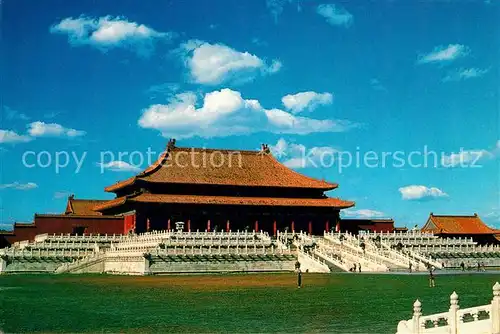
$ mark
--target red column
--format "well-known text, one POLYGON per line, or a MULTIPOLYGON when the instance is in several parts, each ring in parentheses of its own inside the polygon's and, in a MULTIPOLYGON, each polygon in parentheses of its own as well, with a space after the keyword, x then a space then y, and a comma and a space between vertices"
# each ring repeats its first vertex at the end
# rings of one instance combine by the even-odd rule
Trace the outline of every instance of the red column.
POLYGON ((210 220, 208 220, 207 223, 207 231, 210 232, 210 220))
POLYGON ((336 227, 335 231, 338 232, 340 231, 340 223, 338 222, 336 223, 336 227))
POLYGON ((329 232, 330 228, 329 227, 329 220, 327 220, 325 224, 325 228, 326 232, 329 232))
POLYGON ((191 222, 189 219, 187 222, 187 231, 189 232, 191 229, 191 222))
POLYGON ((226 225, 226 232, 229 232, 230 230, 230 220, 227 220, 226 225))
POLYGON ((291 231, 294 232, 295 232, 295 225, 293 220, 291 223, 291 231))
POLYGON ((148 217, 146 220, 146 231, 149 232, 150 230, 150 220, 148 217))
POLYGON ((168 219, 167 226, 167 230, 171 230, 171 221, 172 220, 168 219))
POLYGON ((312 221, 309 221, 308 226, 308 232, 311 236, 312 234, 312 221))
POLYGON ((276 236, 277 234, 277 224, 275 220, 273 223, 273 236, 276 236))
POLYGON ((256 220, 255 223, 255 227, 254 228, 255 232, 258 232, 259 228, 258 220, 256 220))

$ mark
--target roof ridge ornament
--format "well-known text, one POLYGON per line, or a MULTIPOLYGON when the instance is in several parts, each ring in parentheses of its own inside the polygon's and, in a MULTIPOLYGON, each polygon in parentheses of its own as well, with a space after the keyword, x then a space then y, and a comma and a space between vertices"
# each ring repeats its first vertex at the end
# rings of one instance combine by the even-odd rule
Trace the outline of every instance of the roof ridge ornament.
POLYGON ((175 148, 176 140, 175 138, 172 138, 168 141, 167 146, 167 150, 170 150, 175 148))
POLYGON ((261 144, 261 152, 265 153, 266 154, 270 154, 271 152, 269 148, 268 144, 263 144, 265 143, 261 144))

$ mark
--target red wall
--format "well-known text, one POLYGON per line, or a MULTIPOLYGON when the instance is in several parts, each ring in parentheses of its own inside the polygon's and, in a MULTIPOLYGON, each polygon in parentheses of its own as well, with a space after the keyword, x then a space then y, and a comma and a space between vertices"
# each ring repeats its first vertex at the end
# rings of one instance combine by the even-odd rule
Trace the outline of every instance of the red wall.
POLYGON ((85 234, 123 234, 125 229, 124 217, 101 217, 97 216, 79 217, 61 215, 59 216, 39 216, 35 215, 35 220, 34 224, 28 225, 15 225, 14 231, 14 235, 7 235, 3 237, 10 245, 16 241, 33 240, 36 235, 46 233, 51 234, 72 233, 74 227, 86 227, 85 234))
POLYGON ((128 234, 131 231, 135 231, 136 223, 136 218, 135 214, 131 214, 124 217, 124 234, 128 234))
POLYGON ((380 223, 378 222, 371 225, 359 225, 359 228, 362 229, 369 230, 372 232, 393 232, 394 230, 394 228, 393 223, 380 223))

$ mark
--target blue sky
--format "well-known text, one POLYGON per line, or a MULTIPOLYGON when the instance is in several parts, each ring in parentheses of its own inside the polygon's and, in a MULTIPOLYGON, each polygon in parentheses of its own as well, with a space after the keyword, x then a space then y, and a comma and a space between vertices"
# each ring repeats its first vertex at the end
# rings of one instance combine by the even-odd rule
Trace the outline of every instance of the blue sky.
POLYGON ((398 226, 423 225, 428 214, 479 214, 487 223, 500 228, 500 120, 499 115, 500 3, 493 1, 332 1, 150 1, 145 5, 135 1, 59 1, 9 0, 2 2, 2 102, 0 134, 1 177, 0 182, 0 228, 8 228, 15 221, 31 221, 35 212, 62 212, 68 194, 73 193, 79 198, 112 198, 102 188, 134 174, 139 162, 115 158, 101 161, 100 152, 162 151, 169 137, 177 138, 179 146, 244 149, 258 149, 261 143, 268 143, 280 161, 302 173, 340 183, 330 195, 357 201, 345 216, 394 217, 398 226), (379 158, 376 169, 362 164, 339 169, 339 162, 329 167, 319 164, 323 157, 372 152, 378 156, 399 151, 406 158, 413 152, 422 152, 426 148, 439 154, 436 165, 418 168, 393 164, 390 157, 383 168, 379 158), (43 160, 65 151, 72 160, 57 172, 53 161, 46 169, 34 162, 41 151, 43 160), (81 158, 85 154, 79 169, 73 157, 81 158), (25 167, 24 159, 35 167, 25 167))

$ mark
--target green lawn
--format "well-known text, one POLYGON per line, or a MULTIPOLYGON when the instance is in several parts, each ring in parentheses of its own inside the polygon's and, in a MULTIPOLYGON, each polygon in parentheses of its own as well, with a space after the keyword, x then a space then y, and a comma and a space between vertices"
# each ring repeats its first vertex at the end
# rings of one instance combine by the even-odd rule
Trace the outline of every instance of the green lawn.
POLYGON ((418 298, 422 301, 424 314, 447 311, 449 304, 449 296, 455 289, 460 297, 460 306, 464 308, 489 303, 492 298, 492 287, 495 281, 500 279, 500 275, 486 274, 438 275, 435 289, 427 287, 427 275, 377 275, 348 273, 333 275, 304 274, 304 287, 300 289, 295 288, 295 276, 291 274, 256 274, 196 276, 132 277, 98 275, 94 276, 48 275, 14 275, 0 276, 0 331, 9 332, 318 332, 341 333, 395 333, 398 321, 410 318, 413 301, 418 298))

